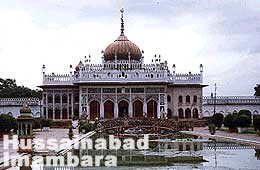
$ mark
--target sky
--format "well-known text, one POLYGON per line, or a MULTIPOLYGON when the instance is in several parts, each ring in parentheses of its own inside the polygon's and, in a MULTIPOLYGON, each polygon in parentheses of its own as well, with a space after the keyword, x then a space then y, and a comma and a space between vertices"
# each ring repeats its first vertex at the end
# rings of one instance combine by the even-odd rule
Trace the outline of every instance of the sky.
POLYGON ((144 50, 145 62, 149 64, 155 54, 161 55, 163 60, 167 60, 170 68, 175 63, 177 73, 199 73, 199 65, 204 64, 204 84, 210 85, 204 89, 204 95, 210 95, 214 90, 214 83, 217 83, 217 95, 253 95, 255 85, 260 83, 260 0, 220 0, 216 1, 206 0, 85 0, 0 0, 0 78, 16 78, 17 84, 26 86, 35 89, 42 83, 42 65, 46 64, 46 73, 69 73, 69 64, 75 66, 86 56, 91 55, 93 64, 101 62, 101 52, 120 35, 120 8, 124 7, 125 34, 131 41, 138 45, 140 49, 144 50))

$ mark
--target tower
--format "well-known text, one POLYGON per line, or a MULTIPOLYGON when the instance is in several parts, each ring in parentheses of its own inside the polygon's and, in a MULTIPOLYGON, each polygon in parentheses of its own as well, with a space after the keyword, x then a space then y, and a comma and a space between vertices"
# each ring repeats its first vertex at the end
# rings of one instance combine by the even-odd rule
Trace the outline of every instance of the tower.
POLYGON ((24 105, 20 110, 20 115, 17 119, 18 129, 17 135, 18 133, 19 147, 19 152, 31 153, 32 151, 32 138, 33 140, 32 131, 32 125, 33 117, 32 119, 31 109, 26 105, 24 105), (25 147, 21 147, 21 145, 27 146, 25 147))

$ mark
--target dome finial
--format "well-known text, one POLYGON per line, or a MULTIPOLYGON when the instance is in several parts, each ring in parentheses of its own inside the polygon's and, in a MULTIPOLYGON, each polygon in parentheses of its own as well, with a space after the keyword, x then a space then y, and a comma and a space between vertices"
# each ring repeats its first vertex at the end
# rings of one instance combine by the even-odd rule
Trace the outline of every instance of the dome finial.
POLYGON ((123 17, 124 9, 122 8, 120 9, 121 15, 121 35, 124 35, 124 22, 123 17))

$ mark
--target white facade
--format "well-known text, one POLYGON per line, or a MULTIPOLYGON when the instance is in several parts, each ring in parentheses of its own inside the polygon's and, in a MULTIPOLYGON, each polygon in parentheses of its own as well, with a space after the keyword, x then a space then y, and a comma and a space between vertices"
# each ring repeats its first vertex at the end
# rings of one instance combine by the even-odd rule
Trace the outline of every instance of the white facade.
POLYGON ((170 118, 175 116, 184 119, 198 118, 202 112, 202 104, 201 100, 202 96, 203 80, 203 65, 198 66, 198 73, 191 73, 185 74, 176 72, 175 64, 172 65, 172 71, 170 71, 167 61, 162 61, 160 55, 151 57, 152 63, 144 63, 144 52, 136 45, 127 39, 124 33, 124 29, 123 10, 121 10, 121 32, 118 38, 106 47, 105 51, 102 50, 102 63, 92 63, 92 57, 85 57, 85 61, 81 62, 73 69, 71 64, 70 71, 66 74, 46 74, 46 68, 43 64, 43 81, 41 87, 43 90, 43 102, 42 115, 51 119, 69 119, 83 116, 92 119, 105 119, 121 117, 151 117, 155 118, 166 117, 170 118), (178 100, 180 96, 183 97, 183 102, 178 100), (192 98, 196 98, 196 102, 193 102, 192 98), (177 113, 182 109, 181 114, 177 113))
POLYGON ((0 98, 0 114, 11 114, 15 117, 17 118, 20 114, 20 110, 23 105, 26 104, 29 106, 32 112, 32 116, 35 117, 40 117, 41 113, 41 102, 39 98, 0 98))

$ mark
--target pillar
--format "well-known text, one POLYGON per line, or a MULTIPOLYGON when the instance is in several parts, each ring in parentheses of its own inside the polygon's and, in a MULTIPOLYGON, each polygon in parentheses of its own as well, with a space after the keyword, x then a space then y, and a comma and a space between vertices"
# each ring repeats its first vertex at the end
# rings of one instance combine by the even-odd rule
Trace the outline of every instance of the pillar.
POLYGON ((48 91, 46 91, 46 98, 45 102, 46 110, 46 117, 44 118, 48 118, 48 91))
POLYGON ((69 119, 69 104, 70 106, 69 99, 69 92, 67 90, 67 119, 69 119))
POLYGON ((144 91, 144 96, 143 109, 143 114, 144 112, 147 116, 147 106, 146 95, 144 91))
POLYGON ((130 88, 130 92, 129 103, 129 109, 128 107, 129 111, 128 110, 129 114, 129 117, 133 118, 131 117, 133 117, 133 113, 132 102, 132 97, 131 90, 130 88))
POLYGON ((71 99, 71 106, 72 112, 71 115, 73 119, 74 116, 74 97, 73 92, 72 90, 71 99))
POLYGON ((167 94, 165 92, 164 97, 164 111, 166 114, 167 115, 168 104, 167 99, 167 94))
POLYGON ((160 118, 160 94, 158 94, 158 98, 157 109, 157 118, 160 118))
POLYGON ((64 119, 63 118, 62 112, 63 110, 62 107, 63 109, 62 104, 62 93, 60 93, 60 119, 64 119))
POLYGON ((80 88, 79 91, 79 119, 81 117, 83 109, 82 111, 82 94, 83 96, 82 92, 82 88, 80 88))
POLYGON ((52 101, 53 99, 52 103, 53 101, 53 108, 52 106, 53 110, 52 108, 53 112, 53 119, 55 119, 55 95, 53 91, 52 96, 53 94, 52 98, 53 97, 52 101))
POLYGON ((26 122, 25 127, 25 135, 30 135, 26 132, 28 132, 28 124, 26 122))
POLYGON ((118 118, 118 104, 117 91, 116 92, 116 97, 114 105, 114 118, 118 118))
POLYGON ((103 88, 101 88, 101 95, 100 108, 100 118, 102 118, 103 120, 104 116, 104 108, 103 95, 103 88))

